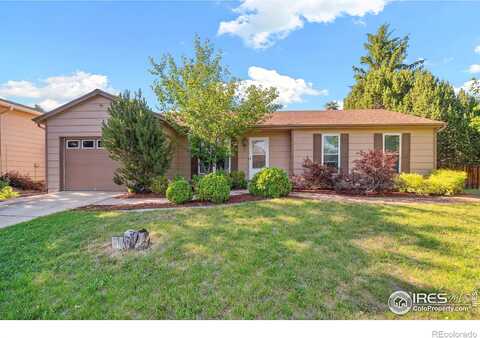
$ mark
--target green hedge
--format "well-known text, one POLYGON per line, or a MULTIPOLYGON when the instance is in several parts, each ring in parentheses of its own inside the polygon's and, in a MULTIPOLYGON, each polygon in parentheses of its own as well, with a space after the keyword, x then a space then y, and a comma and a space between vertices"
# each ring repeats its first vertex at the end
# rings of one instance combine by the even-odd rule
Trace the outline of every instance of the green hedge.
POLYGON ((178 204, 182 204, 191 200, 192 200, 193 196, 192 188, 188 181, 182 178, 177 178, 170 183, 166 191, 166 195, 167 199, 173 203, 178 204))
POLYGON ((249 192, 254 195, 258 196, 262 196, 272 198, 276 198, 286 196, 289 194, 292 189, 292 185, 288 177, 287 173, 283 170, 279 168, 272 167, 263 169, 261 171, 254 175, 248 186, 249 192))
POLYGON ((196 192, 199 199, 205 201, 210 201, 214 203, 223 203, 229 200, 230 194, 230 183, 227 178, 228 176, 221 172, 211 173, 201 178, 198 183, 196 192))
POLYGON ((439 195, 450 196, 463 192, 465 182, 467 178, 467 174, 463 171, 459 171, 444 169, 434 171, 429 177, 424 177, 418 174, 413 174, 403 173, 398 176, 396 180, 396 186, 399 191, 413 193, 420 195, 439 195))
POLYGON ((160 194, 165 195, 169 184, 168 178, 165 176, 156 176, 152 181, 151 186, 150 184, 150 189, 152 192, 160 194))
POLYGON ((233 171, 230 173, 231 183, 231 188, 234 189, 246 189, 247 187, 247 182, 245 173, 242 171, 233 171))

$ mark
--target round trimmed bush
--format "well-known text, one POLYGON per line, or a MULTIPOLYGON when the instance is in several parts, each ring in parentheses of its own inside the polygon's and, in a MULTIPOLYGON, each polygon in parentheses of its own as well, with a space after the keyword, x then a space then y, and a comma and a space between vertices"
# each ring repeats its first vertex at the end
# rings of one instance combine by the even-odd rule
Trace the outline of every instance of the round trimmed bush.
POLYGON ((150 188, 151 191, 155 193, 165 195, 167 189, 169 184, 168 178, 165 176, 156 176, 152 181, 150 188))
POLYGON ((176 179, 170 183, 166 191, 166 195, 167 199, 173 203, 178 204, 182 204, 191 200, 193 196, 192 188, 188 181, 184 179, 176 179))
POLYGON ((272 167, 263 169, 261 171, 254 175, 248 186, 249 192, 254 195, 258 196, 262 196, 272 198, 276 198, 286 196, 289 194, 292 189, 292 185, 288 177, 287 173, 283 170, 279 168, 272 167))
POLYGON ((223 203, 229 200, 230 194, 230 183, 226 177, 226 176, 220 173, 211 173, 201 178, 198 184, 197 189, 197 194, 199 199, 205 201, 210 201, 214 203, 223 203))

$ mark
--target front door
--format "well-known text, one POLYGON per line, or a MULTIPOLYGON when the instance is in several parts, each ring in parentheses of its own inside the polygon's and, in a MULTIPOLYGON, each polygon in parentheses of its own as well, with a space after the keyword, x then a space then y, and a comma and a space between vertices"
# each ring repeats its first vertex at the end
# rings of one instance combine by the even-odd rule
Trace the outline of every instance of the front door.
POLYGON ((249 139, 249 177, 250 179, 258 172, 262 169, 269 166, 269 142, 268 138, 264 137, 253 137, 249 139))

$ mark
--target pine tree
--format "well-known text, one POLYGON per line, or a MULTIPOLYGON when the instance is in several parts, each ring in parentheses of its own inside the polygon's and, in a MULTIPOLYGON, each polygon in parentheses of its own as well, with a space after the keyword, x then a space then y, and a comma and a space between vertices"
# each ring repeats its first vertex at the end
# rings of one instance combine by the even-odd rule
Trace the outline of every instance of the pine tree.
POLYGON ((118 184, 122 184, 136 192, 148 192, 153 178, 165 174, 170 165, 171 159, 171 143, 164 133, 159 118, 148 106, 140 91, 131 96, 130 91, 126 91, 112 102, 109 108, 110 118, 102 125, 102 141, 111 158, 119 163, 120 167, 116 170, 114 181, 118 184))
POLYGON ((328 101, 330 102, 326 102, 325 107, 326 110, 339 110, 340 108, 339 103, 336 101, 328 101))

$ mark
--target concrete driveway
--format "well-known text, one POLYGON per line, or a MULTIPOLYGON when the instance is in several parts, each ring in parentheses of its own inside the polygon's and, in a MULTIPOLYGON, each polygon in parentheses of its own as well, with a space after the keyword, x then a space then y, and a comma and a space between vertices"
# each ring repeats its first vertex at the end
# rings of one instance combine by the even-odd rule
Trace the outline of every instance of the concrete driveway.
POLYGON ((112 197, 119 194, 118 192, 85 192, 60 192, 21 198, 11 200, 0 203, 0 228, 2 228, 39 217, 62 211, 93 204, 112 197))

